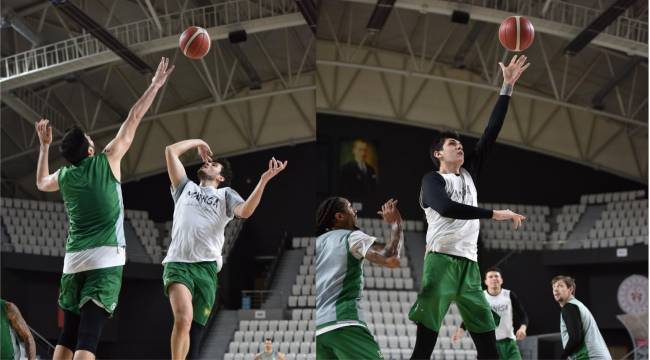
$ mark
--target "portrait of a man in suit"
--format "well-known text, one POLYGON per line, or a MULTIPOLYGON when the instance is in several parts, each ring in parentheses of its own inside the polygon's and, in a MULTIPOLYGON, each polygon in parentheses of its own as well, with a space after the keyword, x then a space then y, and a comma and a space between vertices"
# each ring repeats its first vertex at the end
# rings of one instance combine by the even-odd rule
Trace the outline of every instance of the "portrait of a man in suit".
POLYGON ((377 170, 376 168, 377 158, 374 147, 366 139, 357 139, 347 144, 342 145, 342 165, 340 168, 340 182, 339 180, 340 191, 342 195, 357 198, 362 198, 374 194, 377 184, 377 170))

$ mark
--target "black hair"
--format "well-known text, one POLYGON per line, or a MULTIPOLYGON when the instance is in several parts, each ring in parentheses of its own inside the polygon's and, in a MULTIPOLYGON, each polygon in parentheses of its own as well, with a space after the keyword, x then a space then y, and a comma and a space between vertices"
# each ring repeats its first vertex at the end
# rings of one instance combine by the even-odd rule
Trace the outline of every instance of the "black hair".
POLYGON ((76 126, 66 130, 61 143, 59 149, 65 159, 72 164, 75 165, 79 164, 82 160, 89 156, 88 151, 90 144, 83 131, 83 130, 76 126))
MULTIPOLYGON (((232 168, 230 163, 227 159, 223 158, 216 158, 212 159, 213 164, 214 163, 220 164, 222 167, 220 174, 224 179, 224 181, 220 183, 220 186, 227 187, 231 185, 233 176, 232 168)), ((200 166, 197 170, 197 176, 201 170, 200 166)), ((200 180, 200 175, 199 178, 200 180)))
POLYGON ((485 271, 485 275, 486 277, 489 272, 498 272, 499 274, 503 274, 502 273, 501 269, 495 266, 492 267, 490 267, 485 271))
POLYGON ((317 226, 316 231, 316 235, 318 236, 328 231, 333 224, 335 219, 335 213, 344 211, 345 203, 341 197, 330 197, 323 201, 319 206, 317 210, 316 217, 316 222, 317 226))
POLYGON ((222 183, 223 186, 230 186, 232 182, 233 176, 232 166, 228 160, 224 158, 217 158, 213 159, 214 162, 220 164, 222 167, 220 175, 225 179, 222 183))
POLYGON ((442 132, 436 137, 434 139, 430 147, 429 152, 430 157, 435 166, 439 168, 440 166, 440 162, 434 155, 434 151, 442 151, 446 139, 451 138, 456 139, 460 139, 459 135, 456 131, 452 130, 447 130, 442 132))
POLYGON ((273 342, 273 340, 271 338, 267 337, 265 339, 264 337, 264 342, 268 341, 273 342))

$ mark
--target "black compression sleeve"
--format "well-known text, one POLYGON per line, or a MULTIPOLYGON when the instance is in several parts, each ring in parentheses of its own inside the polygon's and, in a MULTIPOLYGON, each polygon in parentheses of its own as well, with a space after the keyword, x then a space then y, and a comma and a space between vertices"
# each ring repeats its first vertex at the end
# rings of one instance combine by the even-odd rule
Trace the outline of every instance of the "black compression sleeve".
POLYGON ((518 330, 521 325, 528 325, 528 317, 526 312, 523 306, 514 292, 510 290, 510 297, 512 305, 513 317, 513 324, 515 332, 518 330))
POLYGON ((562 357, 566 358, 580 349, 584 341, 582 325, 579 308, 575 305, 567 302, 561 310, 561 315, 565 323, 569 335, 569 339, 563 351, 562 357))
POLYGON ((477 183, 479 175, 487 157, 494 145, 503 125, 505 117, 507 113, 510 96, 506 95, 500 95, 491 114, 488 124, 485 129, 483 134, 477 143, 472 154, 466 163, 466 165, 475 182, 477 183))
POLYGON ((487 219, 491 218, 493 214, 492 210, 475 207, 456 202, 450 199, 445 190, 445 182, 441 175, 435 172, 431 172, 424 176, 422 182, 422 204, 426 207, 430 207, 444 217, 456 219, 487 219))

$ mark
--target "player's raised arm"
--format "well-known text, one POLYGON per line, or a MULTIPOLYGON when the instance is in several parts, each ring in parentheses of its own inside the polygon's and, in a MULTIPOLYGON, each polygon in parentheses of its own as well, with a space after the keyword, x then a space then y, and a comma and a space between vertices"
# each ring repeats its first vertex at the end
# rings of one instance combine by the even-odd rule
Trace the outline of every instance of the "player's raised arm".
POLYGON ((120 161, 129 149, 134 138, 137 129, 143 117, 150 107, 156 95, 174 69, 174 64, 170 67, 168 58, 163 57, 160 62, 150 85, 144 93, 131 109, 126 119, 121 126, 115 138, 105 147, 104 151, 107 155, 110 164, 114 174, 120 180, 120 161))
POLYGON ((200 139, 191 139, 182 141, 169 145, 165 149, 165 155, 168 173, 172 187, 177 188, 179 184, 186 176, 186 172, 179 156, 193 148, 197 148, 198 154, 204 162, 209 162, 213 154, 208 144, 204 141, 200 139))
POLYGON ((504 79, 502 87, 500 91, 500 95, 494 107, 487 125, 481 137, 477 143, 471 157, 469 169, 474 179, 477 179, 484 162, 494 145, 503 125, 507 112, 510 99, 515 84, 524 71, 530 66, 530 63, 526 64, 527 57, 524 55, 518 56, 514 55, 507 67, 503 63, 499 63, 504 79))
POLYGON ((397 208, 397 200, 390 199, 386 203, 382 205, 382 210, 378 212, 386 223, 390 224, 392 228, 390 237, 386 244, 373 243, 365 254, 366 259, 374 263, 392 268, 400 266, 400 252, 403 241, 403 234, 401 214, 397 208))
POLYGON ((58 171, 50 175, 49 168, 49 147, 52 142, 52 128, 48 124, 50 120, 42 119, 35 124, 35 126, 40 144, 39 156, 37 165, 36 180, 37 189, 44 192, 51 192, 59 190, 58 179, 58 171))
POLYGON ((268 170, 262 174, 258 183, 255 188, 246 201, 236 206, 234 210, 236 216, 240 218, 247 218, 251 216, 259 204, 263 193, 266 186, 270 180, 285 169, 287 165, 287 161, 282 162, 273 158, 269 161, 268 170))

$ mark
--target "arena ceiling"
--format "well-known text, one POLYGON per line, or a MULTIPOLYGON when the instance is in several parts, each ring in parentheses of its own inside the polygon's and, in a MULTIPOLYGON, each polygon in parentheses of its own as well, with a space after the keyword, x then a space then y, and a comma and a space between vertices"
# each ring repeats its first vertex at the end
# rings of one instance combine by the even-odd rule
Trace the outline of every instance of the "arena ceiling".
POLYGON ((505 18, 516 14, 527 16, 536 28, 535 42, 525 53, 532 65, 518 82, 508 116, 499 140, 504 143, 583 164, 648 184, 648 50, 647 1, 636 1, 583 49, 573 55, 565 55, 565 48, 601 14, 612 7, 614 1, 587 0, 566 2, 551 0, 475 0, 453 1, 423 0, 397 0, 390 11, 390 1, 379 0, 378 15, 372 16, 377 0, 333 0, 320 2, 317 39, 317 111, 437 129, 452 128, 468 135, 480 136, 487 121, 501 81, 498 64, 510 56, 498 43, 498 25, 505 18), (454 10, 468 12, 471 18, 467 24, 453 23, 450 16, 454 10), (375 31, 368 31, 369 25, 376 27, 375 31))
MULTIPOLYGON (((127 50, 126 61, 101 43, 89 30, 92 26, 72 21, 67 12, 45 0, 3 0, 1 40, 0 85, 2 101, 1 152, 3 192, 20 196, 44 196, 36 191, 34 182, 38 145, 33 123, 43 114, 49 118, 54 128, 55 143, 50 152, 50 169, 64 164, 55 144, 68 126, 77 125, 88 131, 98 146, 104 146, 115 134, 133 104, 149 85, 152 73, 145 68, 155 69, 162 55, 168 57, 177 67, 141 124, 132 147, 123 162, 123 182, 164 171, 164 145, 188 138, 200 137, 209 142, 215 154, 226 156, 315 140, 315 87, 313 77, 315 66, 315 43, 314 36, 293 0, 239 0, 217 1, 195 0, 72 0, 72 4, 117 38, 127 50), (206 27, 213 41, 210 53, 201 61, 187 60, 178 49, 179 34, 190 25, 206 27), (246 29, 247 40, 233 45, 228 39, 228 33, 246 29)), ((188 156, 188 162, 199 160, 193 154, 188 156)))
MULTIPOLYGON (((101 147, 112 138, 134 102, 146 88, 152 75, 141 67, 155 68, 161 56, 170 57, 177 68, 143 121, 132 148, 123 162, 124 182, 164 171, 163 149, 166 144, 190 137, 204 137, 218 154, 231 155, 314 140, 316 132, 315 112, 332 113, 437 129, 452 128, 477 137, 482 131, 500 83, 497 63, 508 56, 497 42, 497 26, 503 18, 515 14, 528 16, 536 27, 536 41, 526 53, 533 65, 519 82, 500 142, 562 158, 645 183, 648 178, 648 50, 647 3, 639 0, 614 20, 610 26, 574 56, 564 55, 566 46, 599 15, 611 7, 615 0, 586 0, 566 2, 551 0, 466 0, 462 1, 398 0, 379 32, 366 29, 377 0, 327 0, 318 2, 318 30, 315 38, 293 0, 121 0, 75 0, 69 1, 127 47, 131 65, 103 45, 62 10, 45 0, 3 0, 0 37, 1 159, 3 191, 17 196, 42 197, 33 184, 38 145, 32 123, 43 114, 49 117, 55 128, 55 142, 70 125, 82 126, 101 147), (203 61, 189 61, 178 50, 178 35, 189 25, 206 26, 213 41, 211 51, 203 61), (469 24, 451 23, 450 15, 455 9, 470 13, 469 24), (246 42, 230 44, 227 34, 244 28, 249 36, 246 42)), ((64 164, 54 145, 50 155, 51 169, 64 164)))

